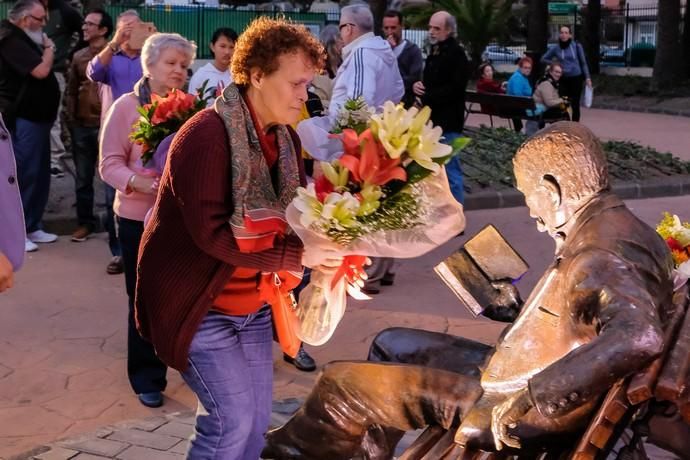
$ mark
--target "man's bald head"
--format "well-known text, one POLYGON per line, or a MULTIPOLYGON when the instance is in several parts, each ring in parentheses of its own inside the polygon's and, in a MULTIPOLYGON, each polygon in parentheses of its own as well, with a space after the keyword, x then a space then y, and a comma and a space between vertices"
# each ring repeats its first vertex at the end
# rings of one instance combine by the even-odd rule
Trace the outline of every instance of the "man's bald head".
POLYGON ((446 11, 441 10, 432 15, 429 21, 429 38, 432 45, 446 40, 450 37, 456 38, 457 34, 457 23, 455 17, 446 11))

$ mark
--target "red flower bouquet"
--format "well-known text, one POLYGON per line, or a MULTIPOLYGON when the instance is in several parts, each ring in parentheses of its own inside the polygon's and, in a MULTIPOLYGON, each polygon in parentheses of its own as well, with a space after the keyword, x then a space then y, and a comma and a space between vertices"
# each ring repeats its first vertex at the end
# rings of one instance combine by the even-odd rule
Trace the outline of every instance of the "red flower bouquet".
POLYGON ((158 146, 165 138, 179 130, 184 123, 195 114, 206 107, 208 98, 204 96, 207 82, 206 81, 194 96, 177 89, 171 90, 167 95, 162 97, 152 93, 151 103, 138 108, 141 118, 134 126, 134 130, 130 137, 134 143, 142 146, 141 164, 145 165, 152 157, 158 146))

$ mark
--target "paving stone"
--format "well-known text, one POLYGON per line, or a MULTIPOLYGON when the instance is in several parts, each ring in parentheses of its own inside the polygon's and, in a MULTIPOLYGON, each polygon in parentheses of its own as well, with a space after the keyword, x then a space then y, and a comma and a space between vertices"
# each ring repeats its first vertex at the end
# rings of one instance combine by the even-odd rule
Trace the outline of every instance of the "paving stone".
POLYGON ((132 428, 144 431, 153 431, 167 423, 169 419, 165 417, 153 417, 145 419, 125 422, 117 426, 120 428, 132 428))
POLYGON ((182 455, 186 454, 189 441, 187 440, 182 440, 168 451, 172 453, 177 453, 182 455))
POLYGON ((123 460, 179 460, 183 458, 181 454, 166 452, 150 448, 138 446, 133 446, 122 452, 115 458, 123 460))
POLYGON ((107 459, 110 457, 104 457, 85 453, 81 453, 75 457, 70 460, 100 460, 107 459))
POLYGON ((190 425, 194 426, 196 422, 196 416, 195 412, 187 412, 175 417, 176 422, 190 425))
POLYGON ((72 443, 73 442, 66 441, 60 444, 65 447, 91 454, 99 455, 107 457, 113 457, 124 450, 125 448, 130 447, 128 443, 107 439, 96 438, 92 439, 87 439, 72 443))
POLYGON ((154 433, 158 434, 171 436, 176 437, 182 439, 188 439, 193 432, 193 427, 187 424, 180 423, 175 421, 171 421, 156 429, 154 433))
POLYGON ((135 429, 125 429, 114 433, 107 439, 123 442, 137 446, 147 447, 159 450, 167 450, 179 442, 179 438, 149 432, 135 429))
POLYGON ((79 454, 79 452, 75 450, 58 447, 54 447, 48 451, 38 455, 34 455, 33 459, 38 460, 68 460, 73 458, 79 454))

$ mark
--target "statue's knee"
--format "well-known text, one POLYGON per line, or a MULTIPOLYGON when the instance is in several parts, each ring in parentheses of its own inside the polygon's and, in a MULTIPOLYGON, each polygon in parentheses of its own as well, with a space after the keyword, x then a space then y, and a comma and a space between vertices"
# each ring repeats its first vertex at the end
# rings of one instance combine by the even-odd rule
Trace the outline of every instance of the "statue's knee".
POLYGON ((394 361, 393 344, 399 342, 412 333, 415 329, 399 327, 394 327, 385 329, 377 334, 371 344, 367 358, 367 360, 385 362, 394 361))

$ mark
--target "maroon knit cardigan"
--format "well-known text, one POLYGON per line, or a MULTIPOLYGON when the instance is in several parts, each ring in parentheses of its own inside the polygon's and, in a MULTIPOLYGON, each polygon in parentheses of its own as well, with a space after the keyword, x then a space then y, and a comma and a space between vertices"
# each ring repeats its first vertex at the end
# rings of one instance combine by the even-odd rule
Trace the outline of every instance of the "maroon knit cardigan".
MULTIPOLYGON (((137 326, 141 335, 152 342, 160 359, 173 368, 183 371, 187 368, 189 346, 200 324, 237 266, 265 271, 293 270, 301 271, 302 242, 293 234, 277 240, 274 249, 254 253, 240 253, 228 222, 233 210, 231 186, 231 165, 227 132, 222 120, 213 110, 207 109, 197 114, 183 126, 174 139, 162 177, 158 197, 150 220, 143 234, 139 254, 137 283, 135 302, 137 326)), ((304 186, 305 179, 300 147, 297 145, 300 180, 304 186)), ((293 139, 299 144, 298 138, 293 134, 293 139)))

